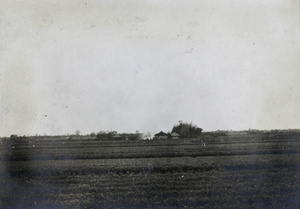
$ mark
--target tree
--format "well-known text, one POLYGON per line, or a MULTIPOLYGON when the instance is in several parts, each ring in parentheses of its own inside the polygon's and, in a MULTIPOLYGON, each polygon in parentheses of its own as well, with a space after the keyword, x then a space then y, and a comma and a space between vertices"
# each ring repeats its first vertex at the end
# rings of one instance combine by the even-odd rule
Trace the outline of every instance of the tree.
POLYGON ((80 131, 78 130, 76 130, 75 133, 76 136, 79 136, 80 135, 80 131))
POLYGON ((11 139, 19 137, 17 136, 19 135, 12 134, 10 137, 11 139))
POLYGON ((175 132, 179 134, 181 138, 194 138, 199 136, 202 132, 202 128, 200 128, 195 125, 191 123, 190 124, 186 123, 181 123, 178 125, 174 125, 172 129, 172 133, 175 132))

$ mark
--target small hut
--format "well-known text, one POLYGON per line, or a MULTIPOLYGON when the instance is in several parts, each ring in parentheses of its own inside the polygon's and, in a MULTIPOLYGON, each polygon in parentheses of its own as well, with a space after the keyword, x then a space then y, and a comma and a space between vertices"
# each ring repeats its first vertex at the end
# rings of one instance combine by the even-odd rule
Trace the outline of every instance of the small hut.
POLYGON ((160 132, 154 135, 156 139, 167 139, 168 138, 168 134, 161 131, 160 132))
POLYGON ((112 139, 115 140, 122 140, 122 136, 118 134, 116 134, 112 136, 112 139))

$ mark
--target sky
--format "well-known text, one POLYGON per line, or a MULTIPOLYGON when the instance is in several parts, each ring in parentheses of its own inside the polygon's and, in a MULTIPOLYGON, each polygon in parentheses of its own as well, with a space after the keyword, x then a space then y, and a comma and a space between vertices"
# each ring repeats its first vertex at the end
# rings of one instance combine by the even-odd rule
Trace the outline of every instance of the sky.
POLYGON ((205 131, 222 130, 281 129, 300 128, 300 82, 299 59, 299 0, 271 0, 231 1, 215 0, 209 1, 183 0, 147 0, 143 1, 129 0, 74 0, 70 1, 48 0, 8 1, 0 0, 0 136, 45 134, 49 135, 74 134, 77 129, 83 134, 102 131, 135 132, 135 131, 155 133, 162 131, 168 132, 180 120, 197 125, 205 131))

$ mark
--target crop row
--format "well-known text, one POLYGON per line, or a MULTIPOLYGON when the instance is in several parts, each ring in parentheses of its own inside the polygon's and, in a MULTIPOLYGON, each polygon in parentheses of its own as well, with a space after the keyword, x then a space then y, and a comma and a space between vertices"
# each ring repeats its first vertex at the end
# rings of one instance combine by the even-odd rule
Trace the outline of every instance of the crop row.
POLYGON ((296 166, 299 162, 298 154, 287 155, 281 154, 283 155, 246 155, 224 156, 213 156, 191 157, 154 158, 147 158, 111 159, 81 160, 57 160, 35 161, 2 161, 1 163, 2 167, 11 172, 22 170, 29 170, 33 172, 41 173, 49 171, 58 172, 64 172, 65 170, 84 171, 90 172, 94 171, 102 171, 119 170, 124 172, 134 170, 147 172, 152 171, 170 171, 177 168, 183 170, 186 168, 189 170, 198 169, 203 170, 211 168, 215 169, 222 168, 226 168, 231 171, 248 168, 253 169, 263 167, 291 167, 296 166))
POLYGON ((228 144, 208 144, 204 146, 200 143, 195 145, 184 145, 178 146, 174 145, 170 145, 134 147, 108 147, 78 148, 54 148, 56 147, 40 148, 37 144, 35 147, 27 148, 23 148, 15 147, 11 148, 7 147, 6 148, 2 147, 0 154, 0 160, 20 161, 49 160, 64 160, 87 159, 96 159, 131 158, 152 158, 156 157, 160 158, 165 157, 181 157, 214 156, 221 156, 244 155, 256 155, 279 154, 300 154, 298 142, 279 142, 277 143, 261 143, 245 144, 241 143, 228 145, 228 144))
POLYGON ((151 173, 146 175, 142 172, 138 173, 133 173, 117 174, 112 172, 99 175, 83 175, 77 174, 70 177, 67 173, 65 179, 61 176, 46 176, 34 177, 20 184, 15 184, 7 185, 6 189, 11 186, 16 195, 14 199, 10 199, 9 192, 4 198, 7 205, 19 204, 24 206, 36 203, 36 207, 55 206, 74 208, 90 207, 97 208, 100 206, 110 208, 117 207, 122 208, 135 207, 152 207, 156 208, 163 207, 209 207, 214 208, 222 205, 222 208, 240 207, 247 208, 259 207, 260 208, 295 208, 297 203, 297 191, 299 191, 299 185, 294 177, 295 173, 287 168, 279 169, 275 168, 271 169, 266 169, 262 168, 256 171, 245 169, 233 173, 225 169, 193 172, 185 171, 162 173, 151 173), (29 189, 26 193, 21 192, 21 187, 29 189), (14 203, 16 197, 20 197, 17 203, 14 203), (257 182, 258 177, 263 177, 257 182), (53 200, 52 205, 48 200, 53 200))

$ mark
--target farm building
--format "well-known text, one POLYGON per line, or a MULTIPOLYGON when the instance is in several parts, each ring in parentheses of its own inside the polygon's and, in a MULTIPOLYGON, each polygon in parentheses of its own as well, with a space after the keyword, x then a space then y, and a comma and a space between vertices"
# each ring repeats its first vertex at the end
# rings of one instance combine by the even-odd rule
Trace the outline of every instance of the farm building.
POLYGON ((154 135, 156 139, 167 139, 168 138, 168 134, 161 131, 161 132, 158 133, 154 135))
POLYGON ((122 140, 122 136, 118 134, 116 134, 112 136, 113 140, 122 140))
POLYGON ((171 135, 171 138, 174 139, 179 139, 179 134, 175 132, 174 131, 171 135))

